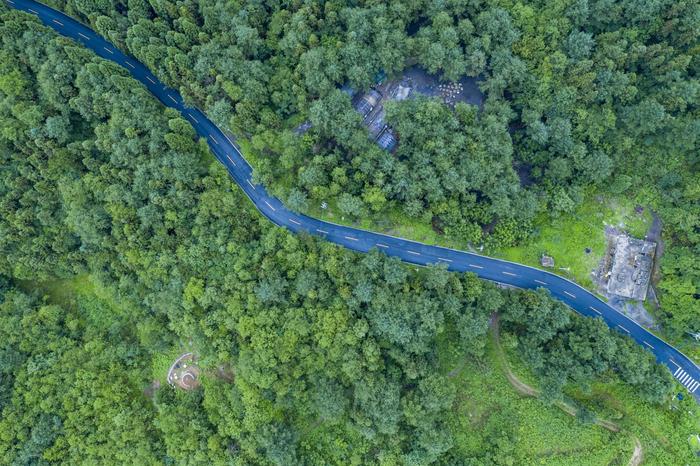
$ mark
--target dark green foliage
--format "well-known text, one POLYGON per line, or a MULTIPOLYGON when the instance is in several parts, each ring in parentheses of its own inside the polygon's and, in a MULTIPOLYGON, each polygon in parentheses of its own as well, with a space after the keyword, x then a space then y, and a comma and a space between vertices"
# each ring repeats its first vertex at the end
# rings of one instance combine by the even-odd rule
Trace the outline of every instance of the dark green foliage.
MULTIPOLYGON (((665 398, 670 376, 630 342, 609 332, 599 321, 580 319, 546 296, 526 293, 511 295, 468 275, 451 274, 440 268, 413 269, 376 252, 360 256, 308 237, 296 237, 262 220, 178 114, 163 109, 125 71, 48 32, 27 15, 0 9, 0 417, 0 464, 56 463, 192 464, 513 463, 515 431, 504 416, 492 416, 484 427, 493 447, 478 458, 452 458, 455 440, 445 418, 456 402, 455 388, 441 372, 435 342, 454 328, 460 351, 478 360, 483 354, 489 315, 502 310, 505 328, 517 335, 524 355, 545 381, 544 392, 557 399, 566 379, 581 385, 616 374, 654 401, 665 398), (151 384, 150 359, 182 341, 193 343, 206 371, 201 391, 181 392, 163 386, 151 401, 143 393, 151 384), (120 305, 112 309, 90 294, 59 303, 19 291, 27 282, 69 277, 85 272, 114 292, 120 305), (212 376, 220 363, 234 367, 234 383, 212 376), (309 433, 323 425, 323 445, 309 445, 309 433)), ((531 217, 540 209, 570 210, 590 184, 605 189, 612 171, 626 174, 609 184, 620 194, 644 183, 637 168, 643 155, 654 169, 650 191, 679 244, 666 267, 677 327, 696 326, 697 268, 686 264, 697 251, 697 202, 692 111, 697 85, 688 75, 697 65, 686 52, 698 34, 687 6, 648 13, 637 8, 614 9, 596 24, 589 17, 601 4, 545 5, 511 8, 487 4, 403 2, 342 4, 330 2, 94 2, 57 0, 51 3, 86 21, 119 46, 131 52, 220 123, 249 138, 259 158, 258 175, 300 211, 321 200, 333 200, 350 218, 399 209, 421 221, 441 223, 449 235, 478 242, 486 236, 493 244, 509 244, 526 239, 531 217), (426 98, 390 106, 389 117, 403 141, 394 155, 372 145, 339 84, 367 87, 381 69, 390 74, 402 70, 410 58, 453 79, 464 73, 483 76, 488 99, 482 112, 461 104, 453 110, 426 98), (315 127, 300 138, 284 126, 296 113, 310 118, 315 127), (512 162, 527 165, 536 184, 525 189, 517 181, 512 162), (562 19, 545 35, 534 17, 547 11, 562 19), (626 21, 640 29, 639 35, 615 26, 626 21), (409 38, 408 25, 420 25, 409 38)))
POLYGON ((571 313, 562 303, 551 300, 545 290, 541 289, 536 292, 524 292, 511 295, 504 308, 503 317, 504 329, 518 336, 521 354, 545 380, 543 396, 552 399, 560 397, 563 386, 570 380, 584 387, 597 378, 615 373, 624 381, 635 386, 642 396, 652 402, 662 403, 669 395, 673 388, 671 375, 654 362, 653 357, 628 337, 624 337, 612 330, 600 319, 582 318, 571 313))

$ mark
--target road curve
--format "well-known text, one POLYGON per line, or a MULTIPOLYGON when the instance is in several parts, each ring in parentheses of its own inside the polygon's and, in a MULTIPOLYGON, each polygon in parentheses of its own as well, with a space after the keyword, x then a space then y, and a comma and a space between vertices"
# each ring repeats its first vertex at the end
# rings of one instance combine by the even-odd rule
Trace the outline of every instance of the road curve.
POLYGON ((71 17, 33 0, 4 0, 8 6, 36 15, 45 25, 93 50, 97 55, 121 65, 165 105, 179 111, 192 125, 200 137, 205 138, 216 157, 227 169, 233 179, 251 200, 259 211, 274 223, 296 233, 308 233, 355 251, 366 252, 376 248, 388 255, 397 257, 405 262, 419 265, 444 264, 450 271, 473 272, 481 278, 526 289, 547 288, 553 296, 584 316, 603 319, 608 326, 632 338, 655 356, 658 362, 665 364, 677 380, 700 402, 700 368, 677 349, 654 335, 589 292, 571 281, 551 273, 528 266, 457 250, 435 246, 327 222, 292 212, 277 199, 269 195, 263 186, 255 183, 252 178, 252 169, 233 142, 198 109, 186 106, 179 92, 164 85, 142 64, 134 58, 126 55, 91 29, 71 17))

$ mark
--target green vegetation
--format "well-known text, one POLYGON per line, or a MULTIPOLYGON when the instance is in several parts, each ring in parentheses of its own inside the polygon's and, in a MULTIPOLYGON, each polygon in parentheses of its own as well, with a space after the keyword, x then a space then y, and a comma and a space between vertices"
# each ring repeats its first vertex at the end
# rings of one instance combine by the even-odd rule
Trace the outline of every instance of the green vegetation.
MULTIPOLYGON (((502 290, 469 274, 453 274, 439 267, 413 268, 375 252, 363 256, 274 227, 257 213, 181 116, 161 106, 123 70, 41 26, 35 18, 0 5, 0 444, 0 465, 53 463, 326 465, 513 464, 533 462, 607 464, 624 461, 631 452, 631 432, 654 450, 649 457, 663 464, 686 464, 694 459, 687 439, 698 431, 696 406, 688 399, 668 409, 676 384, 646 351, 594 320, 579 318, 545 294, 502 290), (523 358, 513 364, 538 383, 542 398, 520 398, 508 385, 487 328, 493 312, 500 312, 505 348, 523 358), (151 387, 181 347, 191 343, 203 370, 202 389, 190 391, 151 387), (597 416, 623 424, 620 435, 587 424, 597 416), (234 381, 210 376, 219 364, 233 367, 234 381), (575 402, 580 414, 576 419, 549 405, 575 402), (595 451, 581 461, 583 448, 595 451)), ((258 152, 259 176, 272 185, 280 171, 296 173, 288 186, 299 205, 334 192, 333 206, 358 219, 364 211, 395 212, 423 220, 423 229, 436 217, 453 237, 499 247, 525 240, 544 205, 564 214, 574 211, 583 189, 599 177, 578 158, 593 152, 601 172, 612 157, 594 152, 607 144, 625 143, 624 163, 634 164, 636 140, 644 140, 649 163, 665 170, 644 195, 666 209, 676 253, 665 294, 679 303, 668 318, 681 329, 693 323, 695 276, 681 268, 696 246, 690 149, 657 141, 659 130, 680 131, 692 110, 669 83, 660 83, 658 95, 648 86, 660 67, 688 82, 684 52, 694 30, 682 8, 657 13, 675 24, 669 29, 621 11, 613 20, 641 24, 628 49, 619 50, 616 23, 591 24, 603 49, 601 59, 585 65, 586 38, 568 33, 540 35, 533 7, 450 4, 445 12, 419 2, 359 3, 352 8, 330 2, 281 4, 200 2, 71 2, 53 1, 141 59, 222 123, 245 135, 258 152), (373 70, 399 71, 408 58, 452 76, 484 73, 490 101, 482 114, 461 105, 453 114, 434 101, 416 100, 389 110, 406 142, 395 157, 371 146, 336 85, 347 80, 359 88, 370 83, 373 70), (511 143, 523 149, 533 142, 507 131, 516 109, 542 146, 524 153, 536 176, 534 188, 519 187, 511 168, 511 143), (579 78, 584 65, 614 74, 600 84, 612 97, 578 95, 581 86, 553 81, 579 78), (597 127, 584 111, 590 102, 620 114, 620 128, 597 127), (316 128, 301 139, 279 129, 298 114, 311 116, 316 128), (635 122, 639 111, 659 112, 650 99, 669 105, 662 121, 635 122), (640 41, 668 40, 667 60, 639 47, 640 41), (297 182, 307 167, 328 180, 303 186, 297 182), (555 49, 564 41, 574 61, 569 69, 555 49), (540 113, 525 106, 524 90, 530 91, 540 113), (384 181, 366 177, 387 162, 384 181), (635 90, 626 72, 640 66, 635 90), (370 44, 389 46, 389 53, 370 53, 370 44), (407 38, 406 29, 418 19, 416 38, 407 38), (551 89, 572 91, 550 102, 551 89), (687 164, 674 179, 666 171, 687 164), (608 55, 630 54, 618 63, 608 55), (592 145, 582 155, 581 138, 592 145)), ((564 16, 581 27, 588 16, 572 10, 564 16)))
POLYGON ((607 242, 605 235, 605 224, 628 232, 635 237, 643 237, 651 223, 651 216, 646 209, 642 214, 635 213, 633 201, 605 198, 598 200, 590 194, 584 202, 571 213, 563 214, 553 218, 545 214, 538 215, 533 223, 534 231, 529 240, 520 246, 513 246, 496 251, 494 255, 513 261, 539 267, 541 254, 546 254, 554 258, 555 262, 554 272, 562 274, 585 286, 592 287, 591 272, 596 269, 606 250, 607 242), (588 247, 590 253, 585 252, 588 247))
MULTIPOLYGON (((541 0, 527 3, 490 1, 437 3, 420 1, 356 2, 223 2, 216 0, 142 2, 86 2, 75 0, 53 0, 49 3, 82 20, 148 66, 166 83, 181 90, 187 101, 200 105, 217 124, 250 141, 245 153, 253 159, 257 178, 297 210, 316 209, 325 200, 349 220, 368 219, 372 228, 382 228, 382 217, 397 223, 395 231, 430 240, 433 226, 444 234, 444 244, 484 243, 488 249, 532 261, 534 243, 555 247, 545 230, 588 208, 589 198, 621 199, 653 209, 662 219, 667 250, 662 266, 660 321, 676 343, 684 342, 687 331, 700 331, 698 315, 700 226, 700 190, 698 186, 698 37, 697 1, 626 2, 541 0), (383 152, 370 139, 341 84, 360 90, 369 88, 380 71, 394 77, 411 64, 417 64, 452 81, 463 75, 479 76, 486 99, 483 110, 460 104, 453 111, 430 99, 410 99, 388 107, 387 119, 400 137, 396 153, 383 152), (294 123, 309 120, 315 125, 301 137, 293 133, 294 123)), ((586 262, 577 259, 579 248, 568 251, 554 247, 575 276, 587 282, 586 262)), ((64 120, 54 119, 52 132, 65 126, 64 120)), ((581 234, 586 228, 569 227, 581 234)))

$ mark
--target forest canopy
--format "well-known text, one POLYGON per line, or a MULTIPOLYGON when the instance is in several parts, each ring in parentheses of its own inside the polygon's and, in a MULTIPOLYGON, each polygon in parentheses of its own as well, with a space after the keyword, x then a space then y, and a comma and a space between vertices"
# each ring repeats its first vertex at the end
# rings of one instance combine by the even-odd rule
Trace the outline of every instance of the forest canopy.
POLYGON ((494 247, 523 243, 534 233, 532 220, 538 213, 559 214, 573 212, 589 192, 628 197, 655 210, 663 222, 670 251, 663 264, 664 282, 660 285, 663 323, 675 336, 700 329, 697 313, 700 277, 696 266, 678 268, 676 264, 694 260, 700 251, 699 136, 700 63, 696 46, 700 32, 697 0, 647 2, 594 0, 554 0, 519 3, 482 0, 441 2, 392 0, 388 2, 228 2, 209 0, 84 2, 73 0, 52 0, 48 3, 87 23, 124 50, 132 54, 222 126, 251 142, 246 147, 258 177, 271 191, 299 210, 316 209, 324 202, 336 205, 341 214, 353 220, 370 212, 382 215, 401 213, 411 222, 434 227, 455 240, 494 247), (390 154, 374 145, 339 87, 345 84, 362 91, 372 85, 379 74, 395 75, 414 63, 451 81, 465 75, 479 78, 486 100, 482 111, 464 104, 451 112, 436 102, 404 101, 388 112, 388 121, 401 139, 397 153, 390 154), (302 136, 295 135, 294 126, 307 118, 314 126, 302 136))
MULTIPOLYGON (((674 387, 670 374, 639 347, 596 320, 580 318, 545 293, 503 290, 470 274, 455 274, 438 267, 416 269, 375 251, 362 256, 307 236, 295 236, 262 219, 178 113, 164 108, 122 69, 43 27, 32 17, 0 6, 0 413, 0 464, 95 463, 106 461, 135 464, 522 464, 542 460, 513 449, 502 425, 489 430, 488 448, 463 456, 458 447, 463 440, 448 420, 459 401, 457 388, 441 365, 440 343, 446 340, 466 360, 486 365, 489 323, 498 313, 510 344, 543 382, 544 402, 567 399, 567 383, 589 393, 599 381, 632 386, 642 407, 665 406, 674 387), (149 397, 143 391, 152 384, 151 361, 184 341, 197 349, 204 368, 233 367, 235 379, 204 377, 202 390, 188 392, 162 387, 149 397), (79 283, 81 291, 62 300, 43 292, 45 285, 79 283)), ((568 111, 550 109, 555 80, 581 78, 566 58, 550 51, 565 43, 579 62, 591 61, 591 51, 627 22, 640 30, 622 50, 611 36, 604 64, 620 84, 627 68, 635 68, 637 91, 612 92, 595 115, 611 113, 611 127, 600 128, 601 168, 629 171, 624 191, 640 184, 633 159, 637 144, 645 144, 649 161, 663 167, 694 162, 690 137, 669 148, 662 130, 692 124, 692 98, 682 105, 668 93, 639 100, 649 56, 636 45, 666 37, 668 60, 678 67, 666 84, 687 97, 694 88, 675 89, 671 81, 688 82, 697 62, 681 58, 696 33, 680 11, 605 14, 619 23, 592 23, 597 6, 571 5, 555 30, 544 34, 531 7, 500 7, 452 2, 445 8, 407 2, 349 6, 292 1, 286 10, 279 3, 127 2, 55 2, 143 61, 224 125, 249 136, 264 157, 257 162, 260 175, 273 187, 283 171, 295 174, 289 188, 314 201, 316 188, 348 193, 358 211, 410 204, 428 222, 436 214, 459 235, 482 235, 482 226, 495 220, 520 232, 534 211, 554 202, 553 191, 571 199, 593 179, 564 148, 586 146, 595 139, 581 133, 586 117, 575 85, 558 98, 568 111), (392 160, 371 143, 350 109, 335 87, 347 81, 358 87, 370 85, 375 71, 399 72, 409 58, 447 76, 484 75, 488 101, 482 114, 464 105, 452 111, 430 99, 409 101, 388 110, 405 143, 392 160), (548 134, 537 147, 518 121, 525 89, 538 90, 540 111, 531 123, 548 134), (643 132, 627 140, 625 156, 613 153, 620 141, 607 131, 629 131, 641 110, 663 116, 643 132), (286 120, 300 113, 320 123, 301 139, 291 135, 286 120), (538 176, 532 187, 521 187, 511 162, 527 163, 538 176), (403 172, 413 188, 404 194, 397 176, 374 179, 365 175, 385 162, 387 174, 403 172), (422 184, 418 167, 431 167, 437 187, 422 184), (453 167, 468 184, 450 186, 449 168, 453 167), (622 103, 629 108, 627 126, 616 123, 622 103), (670 31, 653 18, 664 15, 675 21, 670 31), (570 36, 571 25, 593 32, 570 36), (446 218, 455 204, 464 210, 446 218)), ((692 218, 694 170, 687 169, 648 188, 667 216, 688 216, 672 230, 679 262, 697 247, 697 227, 692 218)), ((669 287, 667 294, 679 300, 679 321, 688 302, 688 286, 669 287)), ((668 464, 689 455, 689 448, 655 453, 668 464)), ((668 415, 684 435, 686 406, 668 415)), ((677 281, 696 280, 677 265, 677 281)))

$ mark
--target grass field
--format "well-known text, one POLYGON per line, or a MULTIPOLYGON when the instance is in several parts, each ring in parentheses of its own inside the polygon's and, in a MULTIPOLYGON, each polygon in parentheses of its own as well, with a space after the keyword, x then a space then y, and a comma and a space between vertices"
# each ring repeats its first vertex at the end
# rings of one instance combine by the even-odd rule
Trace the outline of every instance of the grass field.
POLYGON ((551 217, 542 213, 535 221, 533 237, 522 245, 491 251, 490 255, 538 267, 541 254, 553 256, 555 263, 555 271, 587 287, 592 288, 591 271, 595 269, 603 256, 606 248, 605 226, 609 225, 628 232, 633 236, 643 238, 652 221, 651 215, 646 208, 642 214, 635 213, 633 202, 623 199, 611 199, 599 200, 590 195, 586 200, 575 212, 557 217, 551 217), (586 253, 586 248, 590 249, 590 253, 586 253))
MULTIPOLYGON (((514 464, 579 465, 594 465, 627 464, 633 452, 635 438, 639 439, 644 451, 645 464, 655 465, 670 464, 693 464, 695 451, 688 440, 700 431, 700 411, 693 400, 657 407, 641 402, 628 386, 617 382, 595 383, 590 393, 584 394, 572 387, 566 392, 571 398, 583 403, 600 418, 613 421, 621 427, 620 432, 614 433, 597 426, 582 423, 558 408, 537 399, 518 394, 505 377, 505 367, 498 356, 492 333, 486 348, 486 359, 482 362, 461 359, 458 352, 447 338, 442 339, 439 345, 444 374, 454 374, 451 380, 458 389, 458 399, 450 421, 454 433, 460 439, 457 446, 462 455, 467 456, 488 448, 495 439, 491 426, 501 425, 500 432, 511 446, 514 464)), ((518 356, 516 350, 506 350, 506 362, 522 381, 537 387, 537 379, 518 356)))

